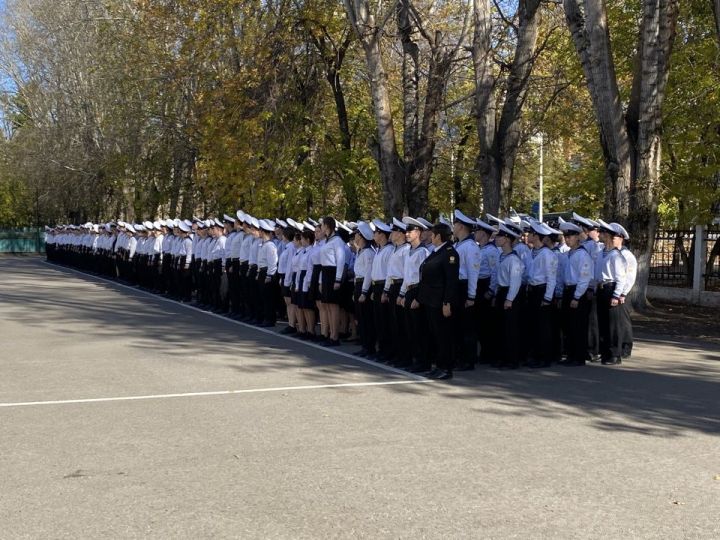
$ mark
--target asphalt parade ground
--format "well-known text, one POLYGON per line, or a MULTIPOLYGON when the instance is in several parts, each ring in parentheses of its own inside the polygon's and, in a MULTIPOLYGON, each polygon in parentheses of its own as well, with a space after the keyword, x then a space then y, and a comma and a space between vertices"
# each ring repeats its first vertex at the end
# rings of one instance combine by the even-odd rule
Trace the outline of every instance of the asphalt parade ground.
POLYGON ((720 538, 720 349, 688 340, 680 342, 649 336, 638 338, 632 359, 618 367, 600 366, 507 372, 484 368, 458 374, 451 382, 433 382, 350 356, 351 344, 336 352, 225 319, 141 291, 47 264, 38 257, 0 257, 0 538, 720 538))

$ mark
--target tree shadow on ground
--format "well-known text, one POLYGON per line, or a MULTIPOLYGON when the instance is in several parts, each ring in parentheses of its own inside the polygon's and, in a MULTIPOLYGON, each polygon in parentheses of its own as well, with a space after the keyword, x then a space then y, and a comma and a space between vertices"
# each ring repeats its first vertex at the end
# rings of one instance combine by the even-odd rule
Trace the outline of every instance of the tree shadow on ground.
MULTIPOLYGON (((482 367, 472 372, 458 373, 451 383, 395 386, 386 387, 389 391, 425 397, 433 394, 483 414, 509 417, 522 416, 582 419, 601 431, 634 433, 648 436, 675 437, 697 432, 713 435, 720 434, 720 349, 709 345, 664 338, 638 343, 633 358, 620 368, 591 365, 581 368, 553 368, 539 371, 523 370, 505 372, 482 367)), ((116 337, 121 332, 132 345, 158 353, 176 355, 179 362, 201 362, 209 354, 227 355, 213 364, 236 374, 306 369, 311 372, 313 383, 337 383, 340 376, 360 372, 374 380, 403 379, 400 375, 337 354, 333 351, 314 348, 303 342, 261 332, 257 329, 183 307, 179 304, 58 268, 44 265, 39 260, 2 258, 0 266, 4 276, 0 289, 3 311, 21 323, 59 332, 77 332, 79 339, 87 335, 89 325, 94 336, 116 337), (251 361, 235 362, 232 358, 250 351, 256 356, 251 361)), ((344 346, 341 351, 349 353, 354 347, 344 346)))

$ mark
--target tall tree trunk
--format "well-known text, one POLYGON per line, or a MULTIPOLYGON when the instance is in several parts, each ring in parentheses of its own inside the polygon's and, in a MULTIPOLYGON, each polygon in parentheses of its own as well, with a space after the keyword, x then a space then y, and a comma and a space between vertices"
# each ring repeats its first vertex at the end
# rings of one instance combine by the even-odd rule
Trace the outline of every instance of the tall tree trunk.
MULTIPOLYGON (((321 35, 317 36, 311 24, 307 26, 307 30, 313 42, 325 65, 325 76, 331 88, 333 95, 342 151, 349 163, 352 152, 352 140, 344 91, 340 75, 341 69, 348 49, 352 41, 352 30, 347 30, 342 40, 338 40, 338 44, 330 38, 327 27, 321 27, 321 35)), ((356 183, 340 170, 339 175, 346 203, 345 216, 352 221, 360 218, 361 212, 356 183)))
MULTIPOLYGON (((349 160, 352 151, 351 140, 351 134, 349 124, 345 98, 338 70, 333 67, 328 70, 327 78, 330 84, 332 89, 336 107, 336 112, 341 140, 341 147, 349 160)), ((342 186, 346 202, 346 217, 351 220, 356 220, 360 218, 361 212, 357 190, 357 187, 354 182, 343 175, 342 180, 342 186)))
POLYGON ((405 162, 409 163, 413 160, 416 142, 418 138, 419 110, 419 47, 413 40, 413 28, 410 15, 410 0, 399 0, 397 6, 397 26, 402 48, 402 90, 403 112, 403 154, 405 162))
POLYGON ((466 146, 473 128, 473 124, 468 124, 464 129, 464 134, 458 143, 457 147, 457 151, 454 155, 453 180, 453 198, 456 207, 463 208, 467 200, 467 195, 463 185, 463 179, 465 175, 460 171, 462 171, 461 167, 465 160, 466 146))
POLYGON ((516 49, 508 79, 506 96, 500 119, 498 134, 496 140, 501 163, 500 178, 494 181, 500 181, 501 207, 505 212, 509 209, 512 192, 512 177, 521 135, 521 113, 527 92, 529 79, 535 57, 535 51, 539 27, 539 0, 525 0, 519 2, 518 25, 518 35, 516 49))
POLYGON ((720 42, 720 0, 713 0, 713 8, 715 20, 716 29, 717 37, 720 42))
POLYGON ((398 153, 386 73, 383 64, 379 41, 383 30, 376 22, 368 0, 344 0, 348 18, 364 49, 370 82, 371 94, 377 130, 376 140, 372 144, 373 153, 378 162, 383 188, 384 209, 386 217, 403 215, 405 209, 404 184, 405 166, 398 153))
POLYGON ((600 140, 605 160, 606 176, 605 211, 606 219, 625 221, 629 229, 638 263, 637 283, 630 296, 635 309, 645 309, 650 260, 657 223, 657 212, 661 147, 661 114, 678 11, 678 0, 644 0, 638 46, 638 53, 627 113, 623 115, 616 75, 611 50, 610 37, 604 0, 584 0, 585 16, 581 10, 577 0, 564 0, 566 19, 586 77, 600 133, 600 140))
POLYGON ((494 78, 492 74, 491 55, 492 21, 490 3, 485 0, 475 0, 476 29, 473 51, 476 85, 476 111, 480 144, 477 166, 483 187, 484 212, 496 213, 501 209, 507 211, 511 201, 513 172, 521 135, 521 115, 535 58, 535 52, 539 26, 539 0, 520 0, 518 7, 518 35, 515 53, 510 69, 503 108, 495 130, 495 122, 488 117, 495 114, 494 78), (488 132, 492 128, 494 133, 488 132))
POLYGON ((440 111, 445 95, 447 82, 455 55, 454 51, 445 51, 440 44, 442 38, 439 31, 435 38, 436 47, 432 52, 425 98, 421 130, 412 161, 409 165, 409 170, 407 186, 409 212, 416 216, 422 216, 426 214, 428 209, 428 200, 429 184, 434 168, 434 152, 437 138, 438 122, 440 111))
POLYGON ((625 124, 612 54, 606 9, 604 0, 588 0, 584 1, 585 13, 584 16, 576 0, 564 0, 566 18, 584 73, 592 100, 595 116, 600 132, 601 143, 605 164, 605 215, 612 219, 625 219, 629 211, 629 186, 632 173, 633 151, 625 124))
MULTIPOLYGON (((650 262, 657 225, 660 181, 662 109, 669 70, 669 61, 675 36, 678 13, 678 0, 644 0, 638 55, 631 96, 626 117, 628 130, 635 143, 635 158, 629 203, 628 228, 633 238, 635 251, 638 262, 638 284, 630 296, 634 305, 641 309, 645 307, 650 262)), ((615 204, 622 204, 623 200, 619 197, 615 204)))
POLYGON ((374 39, 365 47, 366 59, 369 71, 374 114, 377 127, 377 138, 378 160, 383 187, 384 211, 387 218, 394 216, 402 216, 405 210, 404 191, 404 166, 398 153, 396 143, 395 132, 387 83, 387 78, 382 61, 378 40, 374 39))
POLYGON ((500 206, 500 193, 499 184, 495 179, 500 176, 499 170, 500 166, 496 158, 495 148, 496 126, 496 101, 495 90, 496 80, 493 69, 492 33, 493 29, 492 12, 492 0, 474 0, 474 17, 473 62, 475 78, 475 110, 479 148, 475 166, 483 187, 483 212, 497 213, 500 206))

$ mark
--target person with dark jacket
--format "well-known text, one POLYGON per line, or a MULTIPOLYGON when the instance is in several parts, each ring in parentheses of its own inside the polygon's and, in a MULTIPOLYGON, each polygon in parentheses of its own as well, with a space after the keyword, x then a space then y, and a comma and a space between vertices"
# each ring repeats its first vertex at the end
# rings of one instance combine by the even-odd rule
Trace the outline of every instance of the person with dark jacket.
POLYGON ((452 234, 449 226, 442 224, 433 225, 431 239, 434 249, 421 265, 417 301, 423 308, 426 314, 429 331, 429 338, 432 343, 430 349, 436 352, 436 368, 427 375, 428 378, 443 380, 451 379, 453 375, 454 358, 452 338, 453 334, 453 315, 451 307, 457 300, 457 294, 459 274, 459 255, 450 242, 452 234))

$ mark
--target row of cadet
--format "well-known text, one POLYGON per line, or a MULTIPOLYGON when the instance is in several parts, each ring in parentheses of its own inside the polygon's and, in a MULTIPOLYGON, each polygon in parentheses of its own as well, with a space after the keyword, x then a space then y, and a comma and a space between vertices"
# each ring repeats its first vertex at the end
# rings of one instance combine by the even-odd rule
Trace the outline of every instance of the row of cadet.
POLYGON ((574 215, 551 226, 530 217, 513 216, 503 219, 487 214, 485 220, 469 217, 456 209, 453 221, 442 218, 435 225, 422 218, 341 222, 329 216, 320 220, 258 219, 240 210, 235 216, 224 215, 223 219, 167 220, 58 226, 45 231, 48 260, 126 282, 252 324, 273 328, 279 318, 288 322, 282 333, 336 347, 343 339, 360 342, 356 355, 438 379, 451 379, 454 371, 474 369, 477 364, 489 364, 500 369, 541 368, 553 365, 580 366, 590 360, 616 366, 632 351, 632 327, 625 301, 636 279, 637 261, 626 245, 630 237, 622 225, 574 215))

